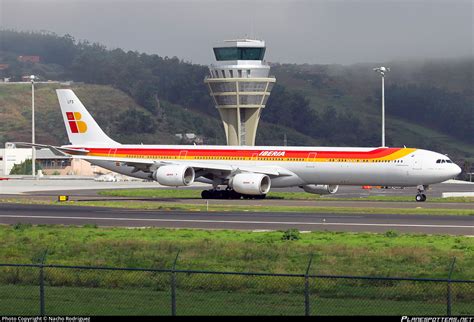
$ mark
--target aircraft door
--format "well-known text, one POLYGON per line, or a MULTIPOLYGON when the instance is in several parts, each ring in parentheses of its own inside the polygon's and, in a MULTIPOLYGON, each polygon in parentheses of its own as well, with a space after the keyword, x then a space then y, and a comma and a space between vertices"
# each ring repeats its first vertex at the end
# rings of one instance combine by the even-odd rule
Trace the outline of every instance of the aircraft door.
POLYGON ((114 157, 116 153, 117 149, 118 148, 111 148, 108 153, 108 157, 114 157))
POLYGON ((315 168, 314 160, 315 161, 316 159, 316 155, 318 154, 314 152, 310 152, 312 153, 309 153, 307 159, 306 168, 311 168, 311 169, 315 168))
POLYGON ((182 160, 186 159, 188 151, 186 150, 182 150, 181 152, 180 150, 179 159, 184 159, 182 160))

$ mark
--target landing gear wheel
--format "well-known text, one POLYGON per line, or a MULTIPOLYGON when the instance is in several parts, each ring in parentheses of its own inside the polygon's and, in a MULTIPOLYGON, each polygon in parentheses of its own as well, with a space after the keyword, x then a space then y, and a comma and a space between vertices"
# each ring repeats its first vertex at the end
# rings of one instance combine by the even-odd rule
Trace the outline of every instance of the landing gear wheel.
POLYGON ((422 194, 417 194, 415 200, 418 202, 422 202, 426 201, 427 198, 426 195, 422 194))
POLYGON ((234 190, 230 190, 229 193, 229 199, 241 199, 242 195, 234 190))
POLYGON ((205 190, 201 192, 201 195, 202 199, 241 199, 242 196, 243 195, 231 189, 221 190, 216 189, 212 189, 210 190, 205 190))

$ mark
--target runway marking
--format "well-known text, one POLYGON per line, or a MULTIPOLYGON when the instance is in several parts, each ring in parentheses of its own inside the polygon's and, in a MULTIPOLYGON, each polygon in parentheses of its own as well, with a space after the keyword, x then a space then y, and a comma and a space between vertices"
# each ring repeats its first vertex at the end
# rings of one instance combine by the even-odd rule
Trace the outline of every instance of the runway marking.
POLYGON ((0 215, 0 218, 21 218, 54 219, 86 220, 97 220, 120 221, 143 221, 166 222, 210 223, 246 224, 270 224, 293 225, 309 225, 332 226, 368 226, 391 227, 411 227, 434 228, 474 228, 474 226, 448 225, 431 225, 409 224, 390 224, 368 223, 334 223, 322 222, 318 223, 314 222, 281 222, 259 221, 243 221, 221 220, 203 220, 183 219, 179 219, 137 218, 133 218, 91 217, 78 217, 56 216, 37 216, 15 215, 0 215))
MULTIPOLYGON (((350 216, 351 219, 356 218, 371 218, 367 215, 362 216, 358 214, 347 214, 343 216, 331 215, 316 213, 287 213, 281 212, 283 213, 272 214, 272 216, 288 216, 288 214, 294 215, 315 216, 321 216, 316 218, 323 218, 327 219, 338 218, 347 218, 350 216)), ((113 213, 126 214, 141 214, 145 212, 159 213, 161 211, 154 210, 150 210, 144 209, 146 210, 127 210, 113 211, 113 213)), ((239 212, 209 212, 209 213, 197 211, 192 214, 195 215, 238 215, 243 215, 239 212)), ((249 214, 245 213, 245 215, 253 215, 255 214, 262 215, 269 214, 265 212, 250 212, 249 210, 249 214)), ((91 211, 94 213, 110 213, 110 210, 98 210, 96 211, 91 211)))

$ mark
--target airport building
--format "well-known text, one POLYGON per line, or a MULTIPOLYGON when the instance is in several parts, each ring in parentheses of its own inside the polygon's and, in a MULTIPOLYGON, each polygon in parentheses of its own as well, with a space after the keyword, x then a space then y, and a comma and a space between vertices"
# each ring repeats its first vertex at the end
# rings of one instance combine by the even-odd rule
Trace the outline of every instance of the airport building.
POLYGON ((0 149, 0 176, 5 176, 10 174, 10 172, 15 164, 21 164, 26 160, 32 158, 32 149, 24 148, 16 148, 14 144, 10 143, 6 143, 4 149, 0 149))
POLYGON ((213 48, 216 62, 209 66, 210 75, 203 80, 208 86, 209 90, 223 122, 228 145, 246 145, 251 146, 255 145, 256 133, 262 110, 266 104, 276 79, 269 76, 270 68, 264 61, 266 47, 264 41, 244 39, 226 41, 221 45, 213 48))
MULTIPOLYGON (((36 152, 36 162, 40 167, 42 175, 67 175, 90 176, 94 176, 100 174, 106 174, 112 172, 102 168, 91 164, 85 160, 73 159, 68 156, 58 156, 54 154, 48 149, 38 149, 36 152)), ((0 177, 9 175, 15 164, 20 164, 27 160, 32 158, 32 149, 28 148, 16 148, 13 143, 6 143, 5 148, 0 150, 0 177)))

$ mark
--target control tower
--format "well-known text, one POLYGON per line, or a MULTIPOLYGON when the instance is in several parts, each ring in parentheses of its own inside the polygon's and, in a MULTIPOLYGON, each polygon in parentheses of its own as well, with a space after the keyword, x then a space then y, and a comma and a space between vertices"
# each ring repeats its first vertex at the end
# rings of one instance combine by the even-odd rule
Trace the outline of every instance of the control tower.
POLYGON ((209 66, 210 75, 203 80, 208 86, 224 125, 228 145, 246 145, 251 146, 255 145, 255 138, 261 111, 265 106, 276 79, 269 76, 270 67, 263 60, 266 48, 264 41, 246 39, 226 40, 222 45, 213 48, 216 62, 209 66))

